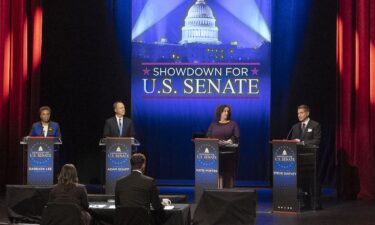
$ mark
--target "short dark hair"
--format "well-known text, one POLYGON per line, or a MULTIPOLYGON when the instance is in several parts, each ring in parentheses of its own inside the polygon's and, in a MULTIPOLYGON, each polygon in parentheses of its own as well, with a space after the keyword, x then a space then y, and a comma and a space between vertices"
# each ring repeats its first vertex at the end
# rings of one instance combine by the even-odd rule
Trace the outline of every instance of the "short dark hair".
POLYGON ((304 111, 309 112, 310 112, 310 109, 308 105, 301 105, 297 107, 297 111, 299 109, 304 109, 304 111))
POLYGON ((220 104, 222 105, 218 105, 216 109, 215 116, 216 114, 216 120, 217 122, 220 121, 221 117, 221 113, 225 110, 224 109, 228 107, 229 108, 228 117, 227 119, 230 120, 231 118, 231 108, 230 106, 225 104, 220 104))
POLYGON ((146 161, 146 157, 141 153, 136 153, 132 155, 130 161, 132 169, 141 169, 143 165, 146 161))
POLYGON ((48 106, 43 106, 39 108, 39 114, 43 113, 41 112, 46 110, 49 111, 50 114, 51 112, 51 108, 48 106))
POLYGON ((117 106, 117 104, 121 103, 124 104, 122 101, 115 101, 117 102, 113 103, 113 109, 115 110, 117 106))

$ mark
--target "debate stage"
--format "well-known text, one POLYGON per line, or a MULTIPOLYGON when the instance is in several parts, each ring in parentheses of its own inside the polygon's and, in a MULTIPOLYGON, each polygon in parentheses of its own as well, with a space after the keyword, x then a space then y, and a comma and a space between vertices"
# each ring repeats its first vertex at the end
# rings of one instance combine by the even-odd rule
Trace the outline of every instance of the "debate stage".
MULTIPOLYGON (((374 202, 364 201, 343 201, 337 199, 334 189, 326 188, 323 191, 322 201, 323 205, 323 209, 317 211, 307 210, 297 214, 278 214, 272 213, 272 189, 268 188, 255 188, 257 194, 256 225, 333 225, 372 225, 375 220, 375 211, 374 202)), ((175 194, 177 193, 186 195, 189 202, 193 199, 193 187, 182 186, 168 187, 163 186, 159 187, 162 194, 175 194)), ((0 224, 10 224, 9 218, 6 218, 7 213, 5 196, 0 196, 0 224)), ((196 205, 191 203, 190 207, 191 217, 193 218, 196 205)))
MULTIPOLYGON (((146 174, 156 179, 161 195, 174 199, 176 215, 193 222, 197 206, 194 202, 204 190, 216 185, 219 162, 210 159, 219 159, 216 144, 197 148, 191 138, 198 134, 206 134, 217 119, 217 106, 227 105, 230 113, 226 119, 239 125, 229 140, 239 141, 236 163, 236 187, 240 190, 255 190, 256 194, 248 201, 241 201, 252 214, 235 209, 237 205, 226 196, 221 197, 223 204, 211 204, 230 219, 248 215, 258 225, 360 225, 375 224, 375 66, 375 19, 375 1, 369 0, 312 1, 290 0, 102 0, 86 1, 0 0, 0 72, 0 152, 0 225, 9 224, 5 187, 9 184, 55 184, 56 174, 65 163, 73 163, 90 196, 97 195, 90 202, 112 206, 104 194, 111 195, 116 180, 131 171, 128 161, 134 146, 146 156, 146 174), (103 125, 107 119, 115 116, 113 104, 120 100, 126 109, 125 117, 129 117, 134 125, 134 138, 142 144, 136 147, 130 138, 125 147, 118 145, 104 145, 103 125), (26 153, 26 145, 21 146, 20 141, 41 141, 36 138, 25 139, 33 124, 41 120, 38 108, 49 105, 51 118, 61 128, 62 144, 57 149, 50 140, 48 146, 36 145, 26 153), (308 104, 310 119, 320 123, 320 148, 304 149, 299 156, 297 143, 288 143, 283 139, 294 138, 292 126, 299 121, 297 105, 308 104), (325 186, 322 196, 322 210, 299 210, 309 204, 299 204, 311 194, 310 203, 319 209, 320 186, 325 186), (43 172, 42 183, 33 183, 32 177, 43 172), (226 209, 242 213, 237 217, 227 213, 226 209), (275 149, 275 141, 286 145, 275 149), (29 161, 37 166, 29 166, 29 161)), ((13 198, 40 214, 50 193, 43 192, 43 198, 13 198)), ((123 130, 125 120, 119 120, 118 131, 123 130)), ((305 122, 298 127, 304 137, 305 122)), ((316 127, 307 129, 307 133, 315 133, 316 127)))

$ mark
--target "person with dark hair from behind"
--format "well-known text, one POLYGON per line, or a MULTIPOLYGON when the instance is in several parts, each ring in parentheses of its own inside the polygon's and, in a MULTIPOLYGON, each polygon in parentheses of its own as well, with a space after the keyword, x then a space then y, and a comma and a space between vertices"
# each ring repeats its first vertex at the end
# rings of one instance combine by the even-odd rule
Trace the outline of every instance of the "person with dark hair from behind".
POLYGON ((105 123, 103 131, 103 138, 110 137, 133 137, 135 136, 135 132, 133 124, 131 120, 125 116, 126 111, 124 103, 120 101, 118 101, 113 104, 113 109, 116 115, 106 120, 105 123))
MULTIPOLYGON (((310 119, 310 110, 309 106, 305 105, 301 105, 297 107, 297 114, 299 122, 293 125, 291 138, 297 141, 301 144, 307 146, 314 146, 319 147, 321 140, 321 127, 319 123, 315 121, 310 119)), ((316 185, 314 188, 313 182, 310 177, 303 176, 303 174, 301 174, 299 183, 301 184, 302 191, 308 195, 305 194, 303 199, 304 203, 304 208, 307 209, 313 208, 314 210, 318 210, 322 208, 320 196, 321 194, 321 187, 318 170, 316 173, 316 185)), ((317 150, 316 155, 316 164, 315 168, 318 169, 319 167, 319 153, 317 150)))
POLYGON ((50 193, 48 202, 59 203, 73 203, 77 205, 82 210, 81 212, 82 218, 85 224, 85 225, 89 225, 91 222, 91 216, 88 212, 89 206, 88 200, 87 191, 84 185, 78 183, 78 177, 76 169, 73 164, 65 164, 62 168, 60 173, 58 177, 58 182, 53 188, 50 193))
POLYGON ((61 138, 61 133, 59 125, 57 122, 50 121, 51 112, 51 108, 48 106, 41 106, 39 110, 40 121, 33 124, 31 129, 29 133, 29 136, 35 136, 52 137, 56 137, 61 138))
POLYGON ((155 223, 157 224, 162 223, 165 219, 165 213, 159 196, 159 192, 156 186, 156 180, 148 176, 144 175, 146 164, 146 159, 144 155, 140 153, 136 153, 132 155, 130 162, 132 171, 131 174, 125 177, 120 179, 116 182, 115 191, 115 203, 116 207, 118 206, 137 207, 143 207, 150 211, 150 202, 157 215, 155 223))
POLYGON ((233 147, 226 147, 226 145, 231 144, 239 144, 240 131, 239 127, 235 121, 231 120, 231 107, 228 105, 220 105, 216 107, 215 115, 216 117, 214 122, 211 123, 208 129, 207 137, 212 138, 218 138, 220 146, 219 162, 219 188, 233 188, 235 183, 235 177, 238 169, 239 153, 239 148, 234 149, 233 147))

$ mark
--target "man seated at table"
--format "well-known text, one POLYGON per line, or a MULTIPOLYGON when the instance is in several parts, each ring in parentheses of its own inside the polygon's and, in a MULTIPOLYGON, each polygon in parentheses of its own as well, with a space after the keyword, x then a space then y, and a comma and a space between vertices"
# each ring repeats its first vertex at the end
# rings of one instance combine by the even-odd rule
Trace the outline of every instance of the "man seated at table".
POLYGON ((165 216, 165 213, 159 197, 159 192, 157 188, 155 179, 154 179, 143 174, 145 170, 146 164, 146 158, 142 153, 133 154, 130 161, 132 170, 131 174, 125 177, 120 179, 116 182, 115 191, 115 203, 116 207, 118 206, 139 207, 143 207, 150 211, 150 202, 153 208, 156 212, 158 221, 164 220, 165 216))

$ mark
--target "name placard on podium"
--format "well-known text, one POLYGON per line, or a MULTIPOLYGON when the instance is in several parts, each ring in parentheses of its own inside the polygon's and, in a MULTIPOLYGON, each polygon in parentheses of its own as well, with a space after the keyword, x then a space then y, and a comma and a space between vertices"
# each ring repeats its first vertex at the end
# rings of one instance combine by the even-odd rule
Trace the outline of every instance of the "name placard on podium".
POLYGON ((195 202, 198 203, 202 195, 204 189, 214 189, 218 188, 219 166, 219 148, 218 139, 202 138, 194 138, 195 148, 195 202))
POLYGON ((53 185, 54 175, 54 144, 61 144, 61 140, 59 138, 51 137, 26 137, 20 144, 27 144, 27 185, 53 185))
POLYGON ((317 199, 319 194, 319 190, 317 186, 317 154, 318 146, 310 145, 305 145, 293 140, 274 140, 271 142, 273 145, 273 211, 291 212, 295 213, 300 211, 303 202, 302 195, 309 195, 311 206, 313 209, 317 208, 317 199))
POLYGON ((117 180, 121 178, 130 174, 131 170, 130 160, 132 152, 132 145, 134 138, 122 137, 107 137, 103 142, 106 147, 106 194, 114 194, 115 185, 117 180))
POLYGON ((300 206, 298 198, 297 177, 297 141, 279 140, 274 140, 271 142, 273 145, 273 211, 297 212, 300 210, 300 206))

